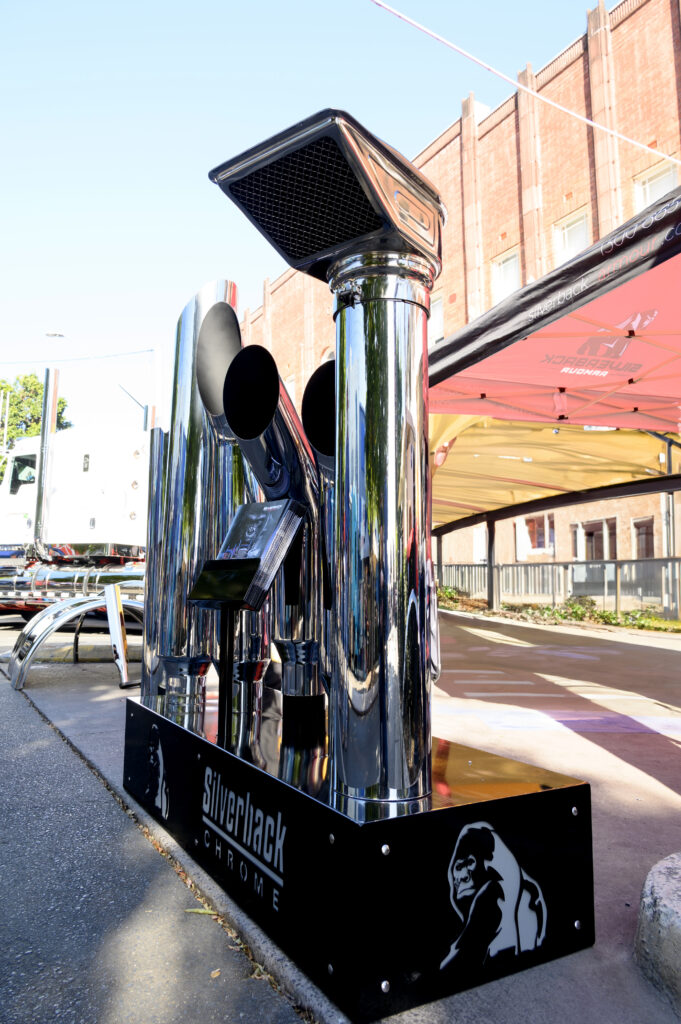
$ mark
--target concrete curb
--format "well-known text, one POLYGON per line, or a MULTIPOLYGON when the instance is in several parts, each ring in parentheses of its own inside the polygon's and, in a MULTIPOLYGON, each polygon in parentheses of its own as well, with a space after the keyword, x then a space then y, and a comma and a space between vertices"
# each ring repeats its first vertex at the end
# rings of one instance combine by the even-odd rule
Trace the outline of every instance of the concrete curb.
POLYGON ((249 948, 256 961, 262 964, 296 1008, 312 1014, 318 1024, 351 1024, 350 1020, 329 1000, 262 930, 193 859, 132 797, 128 792, 106 779, 107 783, 122 803, 170 857, 184 870, 200 893, 230 925, 244 944, 249 948))
POLYGON ((239 940, 248 947, 254 959, 263 966, 296 1009, 312 1015, 318 1024, 352 1024, 349 1020, 282 951, 269 937, 227 894, 173 837, 114 779, 56 725, 50 719, 48 715, 24 692, 24 697, 66 742, 89 768, 117 798, 121 805, 158 845, 188 876, 196 889, 237 934, 239 940))
POLYGON ((648 979, 669 998, 677 1014, 681 1019, 681 852, 672 855, 657 863, 648 874, 643 889, 639 911, 638 926, 635 941, 635 959, 648 979))

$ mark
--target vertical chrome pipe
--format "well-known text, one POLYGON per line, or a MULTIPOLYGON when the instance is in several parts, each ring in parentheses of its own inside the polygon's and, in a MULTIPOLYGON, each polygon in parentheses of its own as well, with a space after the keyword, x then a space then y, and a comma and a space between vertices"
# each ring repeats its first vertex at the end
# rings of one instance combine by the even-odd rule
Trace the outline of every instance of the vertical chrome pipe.
POLYGON ((416 168, 343 111, 326 109, 214 169, 209 175, 293 267, 329 283, 336 296, 338 412, 334 506, 336 566, 334 621, 335 632, 330 708, 335 788, 342 804, 356 815, 401 813, 419 803, 430 788, 429 686, 431 670, 427 617, 434 604, 427 599, 429 546, 427 491, 426 321, 430 288, 441 267, 441 228, 446 214, 436 189, 416 168))
POLYGON ((331 670, 333 583, 335 575, 333 534, 334 530, 335 445, 336 437, 335 359, 325 362, 315 371, 306 386, 303 396, 301 413, 303 426, 315 456, 319 483, 320 521, 320 559, 322 597, 320 654, 320 664, 324 686, 327 692, 330 686, 331 670))
MULTIPOLYGON (((223 392, 225 376, 233 359, 240 350, 240 331, 235 311, 231 306, 221 303, 211 308, 202 323, 197 349, 196 373, 198 390, 204 407, 204 412, 218 452, 227 445, 228 457, 222 460, 227 514, 225 520, 225 533, 238 506, 248 500, 257 500, 260 496, 258 484, 244 460, 224 413, 223 392), (239 347, 225 350, 224 337, 239 340, 239 347)), ((262 680, 270 662, 270 604, 268 600, 259 612, 242 612, 237 618, 235 648, 234 680, 258 683, 262 680)))
POLYGON ((40 448, 37 473, 36 506, 34 522, 34 549, 36 556, 42 560, 51 560, 45 538, 49 506, 50 474, 50 439, 56 428, 59 375, 59 370, 47 369, 45 373, 41 419, 40 448))
POLYGON ((430 683, 428 629, 428 570, 429 544, 427 412, 427 320, 430 292, 438 264, 426 257, 387 252, 352 256, 337 262, 328 275, 335 296, 337 428, 335 515, 336 570, 334 616, 336 643, 330 701, 333 786, 342 803, 352 809, 357 801, 419 802, 430 792, 430 683))
POLYGON ((145 698, 151 694, 152 680, 158 670, 158 659, 159 611, 158 604, 162 575, 162 538, 164 507, 163 482, 165 478, 164 469, 164 455, 167 436, 161 428, 155 427, 150 432, 148 505, 147 535, 144 586, 144 610, 141 694, 145 698))
POLYGON ((281 577, 276 585, 273 639, 282 661, 282 694, 294 696, 311 696, 321 692, 322 684, 319 674, 319 650, 321 614, 321 591, 319 575, 319 486, 313 452, 272 357, 266 349, 253 345, 245 347, 232 362, 224 381, 223 404, 226 420, 267 499, 294 498, 305 506, 307 514, 299 539, 287 557, 281 577))
POLYGON ((185 706, 193 722, 195 708, 202 702, 204 674, 217 654, 218 644, 215 612, 190 605, 187 598, 205 561, 216 557, 239 498, 243 496, 243 475, 233 466, 232 447, 222 435, 221 409, 216 409, 210 385, 214 376, 221 382, 242 344, 236 316, 236 286, 229 281, 218 281, 204 287, 186 306, 178 322, 174 362, 171 422, 163 461, 160 568, 148 601, 147 613, 158 622, 158 658, 149 678, 148 695, 168 693, 177 718, 185 706))

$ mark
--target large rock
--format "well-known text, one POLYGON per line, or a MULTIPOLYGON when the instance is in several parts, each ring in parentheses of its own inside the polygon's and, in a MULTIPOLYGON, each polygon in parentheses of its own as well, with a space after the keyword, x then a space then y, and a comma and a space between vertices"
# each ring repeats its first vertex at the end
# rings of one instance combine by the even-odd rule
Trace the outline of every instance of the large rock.
POLYGON ((635 958, 645 975, 670 998, 677 1013, 681 1018, 681 853, 672 855, 657 863, 648 874, 642 892, 635 943, 635 958))

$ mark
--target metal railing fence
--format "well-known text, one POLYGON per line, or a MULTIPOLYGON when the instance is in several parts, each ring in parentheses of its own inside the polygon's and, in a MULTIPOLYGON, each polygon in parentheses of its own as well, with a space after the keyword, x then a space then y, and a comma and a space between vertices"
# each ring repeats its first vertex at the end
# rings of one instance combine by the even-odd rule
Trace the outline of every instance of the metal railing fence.
MULTIPOLYGON (((679 619, 681 606, 681 557, 629 560, 602 560, 578 562, 510 563, 493 565, 495 603, 503 602, 526 604, 538 603, 558 605, 573 597, 592 597, 602 609, 618 613, 639 609, 655 609, 662 617, 679 619)), ((438 580, 442 586, 455 588, 461 595, 476 599, 487 599, 489 591, 488 564, 449 564, 438 566, 438 580)))

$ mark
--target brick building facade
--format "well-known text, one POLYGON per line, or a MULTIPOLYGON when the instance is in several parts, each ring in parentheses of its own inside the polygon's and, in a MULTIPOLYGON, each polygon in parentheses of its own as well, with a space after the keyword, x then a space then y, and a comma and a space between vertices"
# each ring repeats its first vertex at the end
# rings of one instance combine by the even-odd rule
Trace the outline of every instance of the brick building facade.
MULTIPOLYGON (((432 346, 520 287, 562 263, 679 183, 676 165, 588 126, 519 89, 492 112, 479 105, 472 94, 463 101, 459 118, 413 161, 438 188, 449 213, 443 235, 443 269, 433 291, 429 338, 432 346)), ((625 0, 608 12, 602 2, 586 14, 586 32, 537 73, 529 65, 518 73, 518 82, 558 104, 677 159, 681 152, 681 0, 625 0)), ((562 510, 541 522, 499 523, 497 535, 497 560, 585 558, 590 551, 597 557, 647 557, 668 554, 665 499, 657 496, 562 510)), ((265 281, 262 308, 245 312, 242 327, 245 344, 262 344, 272 352, 295 403, 299 406, 304 385, 315 368, 334 351, 333 300, 326 284, 289 270, 274 282, 265 281)), ((443 538, 444 561, 477 561, 481 548, 478 529, 464 529, 443 538)), ((674 471, 679 471, 679 450, 675 450, 674 471)), ((677 539, 681 532, 677 507, 677 539)))

